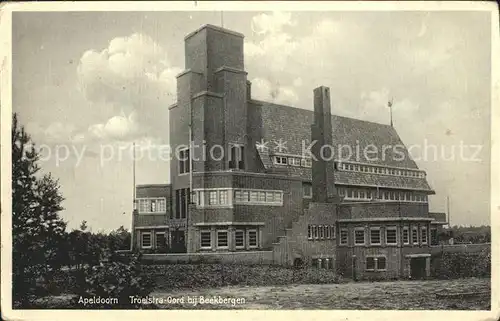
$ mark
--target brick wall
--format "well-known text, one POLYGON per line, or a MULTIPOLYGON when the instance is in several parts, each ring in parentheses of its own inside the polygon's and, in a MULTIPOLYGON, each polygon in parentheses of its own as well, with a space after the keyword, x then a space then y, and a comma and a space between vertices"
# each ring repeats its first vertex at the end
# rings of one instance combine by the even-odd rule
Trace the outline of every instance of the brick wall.
POLYGON ((378 203, 357 203, 344 204, 340 206, 339 218, 343 219, 366 218, 402 217, 428 217, 428 204, 421 203, 417 204, 413 203, 385 202, 378 203))
POLYGON ((208 263, 237 264, 251 265, 260 264, 269 265, 273 264, 273 251, 255 251, 253 252, 241 252, 219 253, 201 253, 179 254, 144 254, 142 259, 145 263, 156 264, 163 264, 167 263, 172 264, 195 263, 203 262, 208 263))

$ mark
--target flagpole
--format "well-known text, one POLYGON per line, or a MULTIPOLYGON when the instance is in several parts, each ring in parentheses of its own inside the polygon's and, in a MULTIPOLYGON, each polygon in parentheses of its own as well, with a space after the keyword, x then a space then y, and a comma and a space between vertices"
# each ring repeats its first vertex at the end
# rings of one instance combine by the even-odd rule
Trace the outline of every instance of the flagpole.
POLYGON ((137 212, 136 190, 136 161, 135 144, 135 140, 133 143, 133 167, 132 171, 133 179, 133 211, 131 229, 131 251, 133 251, 134 247, 134 239, 135 229, 134 225, 135 215, 137 212))
POLYGON ((224 27, 223 12, 222 10, 221 12, 221 27, 223 28, 224 27))
POLYGON ((450 199, 448 195, 447 197, 447 210, 448 214, 447 212, 448 216, 447 214, 448 217, 447 222, 448 220, 448 225, 451 229, 450 214, 450 199))
POLYGON ((393 126, 393 117, 392 110, 393 102, 393 98, 390 98, 392 99, 388 102, 388 106, 390 110, 390 124, 392 128, 393 126))

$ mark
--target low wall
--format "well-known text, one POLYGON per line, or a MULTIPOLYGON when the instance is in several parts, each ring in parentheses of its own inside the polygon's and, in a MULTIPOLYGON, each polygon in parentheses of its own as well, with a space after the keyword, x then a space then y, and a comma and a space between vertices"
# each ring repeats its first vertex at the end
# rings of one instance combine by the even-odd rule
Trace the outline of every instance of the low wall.
POLYGON ((194 263, 211 263, 232 264, 255 265, 259 264, 264 265, 269 265, 273 264, 273 251, 253 251, 249 252, 231 252, 209 253, 191 253, 169 254, 143 254, 142 259, 145 264, 171 264, 194 263))
POLYGON ((483 250, 487 250, 491 251, 491 244, 489 243, 483 243, 481 244, 463 244, 445 245, 431 246, 431 254, 436 254, 444 252, 445 253, 474 253, 479 252, 483 250))

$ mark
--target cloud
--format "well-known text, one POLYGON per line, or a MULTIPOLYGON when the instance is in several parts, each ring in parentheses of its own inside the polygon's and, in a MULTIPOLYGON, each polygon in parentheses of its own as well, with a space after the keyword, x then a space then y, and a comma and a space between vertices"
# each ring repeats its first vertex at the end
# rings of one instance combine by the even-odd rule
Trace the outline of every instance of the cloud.
POLYGON ((88 50, 82 55, 77 71, 80 87, 91 107, 99 108, 103 105, 110 106, 116 115, 102 123, 89 126, 89 133, 93 138, 112 139, 122 139, 134 136, 140 137, 146 133, 160 136, 165 135, 164 125, 168 120, 167 106, 175 101, 176 93, 176 76, 182 69, 171 65, 168 59, 168 52, 150 37, 146 35, 136 33, 126 37, 120 37, 112 39, 104 50, 88 50))
POLYGON ((269 80, 260 78, 255 78, 251 81, 252 83, 252 94, 254 98, 261 100, 273 102, 279 104, 284 104, 295 105, 298 101, 298 97, 296 93, 294 88, 281 86, 278 84, 272 84, 269 80))
POLYGON ((69 143, 73 142, 80 137, 78 132, 76 126, 72 124, 64 124, 60 122, 55 122, 51 123, 47 126, 43 126, 35 122, 31 122, 26 125, 26 130, 32 137, 36 143, 51 144, 58 144, 69 143))
POLYGON ((88 132, 92 140, 114 140, 121 141, 138 137, 145 133, 141 129, 134 116, 135 112, 128 117, 122 115, 120 116, 114 116, 109 119, 106 123, 100 124, 95 124, 88 127, 88 132))

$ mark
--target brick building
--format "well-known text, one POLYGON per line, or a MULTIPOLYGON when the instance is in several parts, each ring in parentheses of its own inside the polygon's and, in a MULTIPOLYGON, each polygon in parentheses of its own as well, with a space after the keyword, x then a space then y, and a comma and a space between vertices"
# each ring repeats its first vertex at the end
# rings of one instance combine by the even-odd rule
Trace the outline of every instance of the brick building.
POLYGON ((429 213, 428 196, 435 193, 426 181, 426 175, 410 157, 408 151, 392 126, 332 115, 329 88, 319 87, 314 90, 314 111, 275 104, 253 99, 244 66, 243 35, 220 27, 206 25, 185 37, 185 71, 177 76, 177 102, 170 107, 170 145, 175 154, 170 164, 170 185, 137 185, 137 209, 133 215, 133 247, 138 250, 157 253, 180 253, 272 251, 275 264, 311 263, 323 268, 336 268, 339 272, 352 277, 393 277, 425 275, 429 273, 430 243, 437 243, 438 230, 446 220, 444 213, 429 213))

